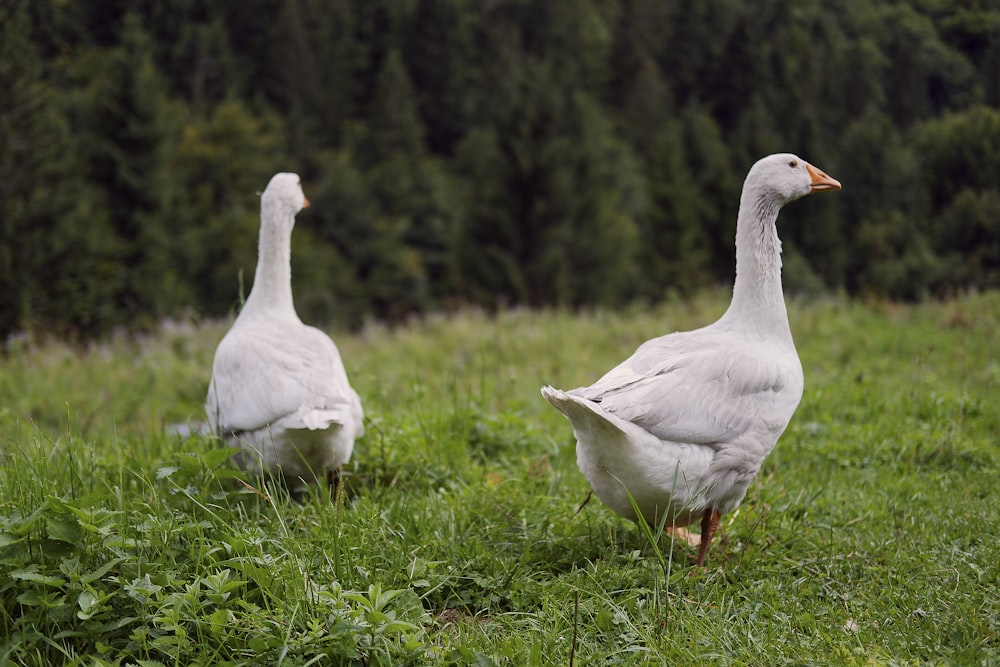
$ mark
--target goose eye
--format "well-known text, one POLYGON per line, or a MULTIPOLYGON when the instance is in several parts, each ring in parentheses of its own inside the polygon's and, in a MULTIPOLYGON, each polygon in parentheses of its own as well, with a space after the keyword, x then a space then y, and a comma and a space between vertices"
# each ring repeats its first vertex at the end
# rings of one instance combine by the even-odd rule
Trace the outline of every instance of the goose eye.
POLYGON ((791 160, 788 164, 788 166, 792 168, 796 168, 798 166, 798 162, 795 160, 791 160))

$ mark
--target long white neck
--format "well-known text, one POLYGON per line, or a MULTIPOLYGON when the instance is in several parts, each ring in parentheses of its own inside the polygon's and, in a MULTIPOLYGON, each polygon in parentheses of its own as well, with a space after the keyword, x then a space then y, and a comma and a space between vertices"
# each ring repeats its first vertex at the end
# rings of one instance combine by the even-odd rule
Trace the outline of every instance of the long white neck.
POLYGON ((258 259, 253 286, 240 315, 252 316, 266 312, 267 316, 273 318, 289 317, 298 319, 294 307, 291 286, 291 271, 290 252, 291 230, 294 223, 294 213, 274 202, 265 200, 262 204, 260 233, 258 247, 258 259))
POLYGON ((776 334, 791 337, 781 284, 781 243, 777 235, 776 222, 782 203, 773 196, 761 192, 751 186, 745 186, 741 198, 737 222, 736 243, 736 276, 731 305, 720 322, 748 327, 764 335, 776 334))

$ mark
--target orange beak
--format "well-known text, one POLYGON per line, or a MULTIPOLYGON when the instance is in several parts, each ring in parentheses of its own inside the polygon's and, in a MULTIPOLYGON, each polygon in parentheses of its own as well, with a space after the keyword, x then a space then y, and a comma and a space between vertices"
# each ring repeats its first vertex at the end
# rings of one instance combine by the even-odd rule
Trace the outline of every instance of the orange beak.
MULTIPOLYGON (((308 199, 304 196, 303 199, 303 209, 308 208, 310 207, 310 203, 308 199)), ((839 183, 838 186, 839 188, 839 183)))
POLYGON ((834 179, 812 165, 806 162, 806 168, 811 177, 811 191, 814 192, 829 190, 840 190, 842 186, 840 182, 834 179))

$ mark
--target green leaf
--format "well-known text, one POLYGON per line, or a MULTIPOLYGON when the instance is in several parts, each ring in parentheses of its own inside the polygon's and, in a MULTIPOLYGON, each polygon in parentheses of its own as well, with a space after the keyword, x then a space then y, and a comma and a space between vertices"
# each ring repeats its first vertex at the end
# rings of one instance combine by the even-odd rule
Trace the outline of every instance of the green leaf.
POLYGON ((73 517, 65 515, 55 515, 46 518, 46 530, 47 534, 50 539, 75 545, 80 543, 84 536, 84 530, 77 519, 73 517))
POLYGON ((401 633, 409 631, 414 631, 418 629, 418 626, 401 620, 391 620, 380 627, 380 631, 387 633, 401 633))
POLYGON ((175 466, 166 466, 158 469, 156 473, 156 479, 161 480, 169 477, 179 470, 179 468, 175 466))
POLYGON ((42 606, 50 608, 58 605, 58 598, 51 593, 40 594, 37 590, 33 589, 24 592, 18 595, 17 599, 20 604, 27 606, 42 606))
POLYGON ((95 508, 89 507, 83 508, 74 506, 73 504, 66 503, 61 506, 75 515, 79 524, 88 531, 105 535, 109 534, 112 529, 112 520, 120 514, 120 512, 103 508, 95 508))
POLYGON ((91 583, 105 576, 108 572, 122 561, 122 558, 115 558, 93 571, 83 575, 80 577, 80 581, 85 584, 91 583))
POLYGON ((125 616, 103 624, 96 628, 96 632, 99 634, 103 634, 108 633, 126 626, 136 621, 138 619, 133 616, 125 616))
POLYGON ((20 570, 9 573, 11 578, 38 583, 49 586, 57 587, 61 587, 67 584, 67 581, 59 577, 44 575, 35 571, 27 570, 20 570))
POLYGON ((78 596, 77 603, 81 610, 77 612, 77 617, 82 620, 88 620, 101 611, 103 606, 103 600, 96 595, 91 591, 85 590, 78 596))
POLYGON ((225 462, 235 455, 239 451, 235 448, 231 447, 226 447, 226 448, 211 450, 203 453, 203 459, 206 467, 213 468, 218 466, 225 462))
POLYGON ((274 644, 274 640, 269 641, 259 637, 253 637, 249 639, 248 644, 251 650, 258 654, 267 652, 274 644))
POLYGON ((209 619, 210 627, 213 634, 217 637, 221 637, 226 633, 227 627, 231 620, 231 612, 226 609, 219 609, 212 613, 209 619))
POLYGON ((605 608, 601 608, 595 616, 595 624, 602 630, 607 631, 611 630, 613 622, 613 614, 605 608))

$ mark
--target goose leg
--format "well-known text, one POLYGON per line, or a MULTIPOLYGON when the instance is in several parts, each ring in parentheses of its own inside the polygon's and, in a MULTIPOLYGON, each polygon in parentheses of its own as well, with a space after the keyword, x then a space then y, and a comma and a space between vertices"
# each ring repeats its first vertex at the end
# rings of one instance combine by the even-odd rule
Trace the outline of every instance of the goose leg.
POLYGON ((697 558, 695 562, 695 567, 703 567, 710 543, 719 525, 720 515, 717 510, 710 508, 704 512, 701 524, 701 541, 697 558))
POLYGON ((327 481, 328 487, 331 493, 331 498, 335 498, 339 487, 341 471, 341 465, 335 468, 327 470, 327 481))

